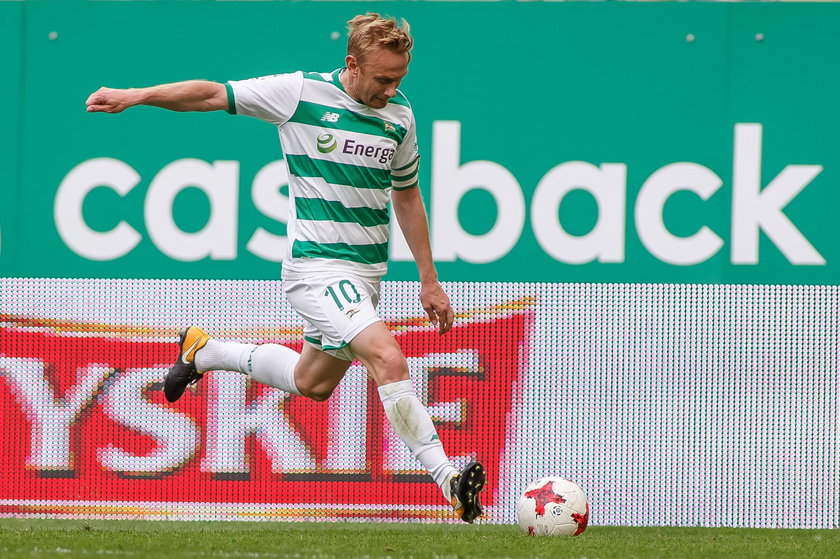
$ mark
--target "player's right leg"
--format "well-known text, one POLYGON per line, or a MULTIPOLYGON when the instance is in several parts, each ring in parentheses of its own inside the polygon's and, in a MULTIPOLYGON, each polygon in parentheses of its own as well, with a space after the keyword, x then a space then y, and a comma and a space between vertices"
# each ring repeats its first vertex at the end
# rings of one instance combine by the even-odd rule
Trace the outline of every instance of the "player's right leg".
POLYGON ((201 379, 205 371, 216 370, 238 371, 249 376, 256 381, 291 393, 300 394, 318 401, 326 399, 339 383, 351 362, 334 357, 318 350, 306 343, 301 354, 287 347, 277 344, 246 344, 235 342, 224 342, 212 339, 200 327, 190 326, 181 333, 178 358, 166 376, 164 389, 167 400, 173 402, 180 398, 188 386, 197 382, 201 379))

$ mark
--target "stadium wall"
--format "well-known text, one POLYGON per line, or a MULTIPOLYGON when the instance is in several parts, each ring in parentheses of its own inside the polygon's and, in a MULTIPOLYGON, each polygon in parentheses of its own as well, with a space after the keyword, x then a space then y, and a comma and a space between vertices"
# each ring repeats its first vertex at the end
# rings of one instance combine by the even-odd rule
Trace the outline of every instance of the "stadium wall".
MULTIPOLYGON (((840 79, 832 69, 840 6, 829 4, 381 3, 374 8, 409 19, 418 43, 404 88, 416 111, 435 258, 459 316, 454 332, 438 338, 420 316, 415 271, 403 242, 397 237, 380 307, 409 358, 412 378, 437 421, 444 445, 459 462, 477 454, 492 470, 486 497, 490 522, 512 522, 518 493, 534 478, 553 473, 577 480, 590 495, 593 524, 836 527, 840 521, 838 422, 838 176, 840 79)), ((332 399, 320 405, 247 383, 240 375, 217 373, 173 406, 159 392, 178 326, 196 321, 227 340, 301 342, 301 323, 279 293, 279 259, 284 249, 285 170, 274 129, 262 123, 223 114, 178 114, 142 107, 117 116, 85 113, 84 99, 100 85, 125 88, 199 77, 221 81, 302 69, 328 71, 342 64, 344 22, 371 4, 272 2, 0 2, 0 68, 6 80, 0 124, 0 399, 2 409, 0 514, 121 518, 447 520, 445 504, 389 430, 363 370, 355 365, 332 399)))

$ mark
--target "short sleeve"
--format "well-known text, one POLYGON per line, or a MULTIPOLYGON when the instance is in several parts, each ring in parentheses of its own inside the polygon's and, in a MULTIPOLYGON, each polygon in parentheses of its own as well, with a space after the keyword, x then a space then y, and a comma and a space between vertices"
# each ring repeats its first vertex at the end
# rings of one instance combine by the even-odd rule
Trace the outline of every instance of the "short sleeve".
POLYGON ((392 185, 395 190, 404 190, 418 186, 419 170, 419 153, 416 135, 416 124, 412 113, 410 122, 403 140, 398 147, 392 161, 391 177, 392 185))
POLYGON ((297 108, 303 85, 303 76, 301 72, 294 73, 273 75, 238 81, 230 81, 225 84, 228 96, 228 112, 257 118, 280 126, 289 120, 297 108))

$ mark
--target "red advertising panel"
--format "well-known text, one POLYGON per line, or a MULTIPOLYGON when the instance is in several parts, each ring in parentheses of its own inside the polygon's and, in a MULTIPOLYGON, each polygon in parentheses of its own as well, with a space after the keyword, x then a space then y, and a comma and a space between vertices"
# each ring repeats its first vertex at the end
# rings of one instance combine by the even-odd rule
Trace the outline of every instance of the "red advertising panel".
MULTIPOLYGON (((359 365, 354 365, 330 400, 319 403, 253 382, 239 373, 214 371, 176 403, 165 402, 161 382, 178 348, 147 329, 94 328, 6 316, 0 334, 0 407, 2 411, 0 470, 0 515, 24 514, 190 518, 452 518, 438 488, 390 430, 375 387, 359 365)), ((414 385, 435 421, 444 449, 452 457, 477 457, 486 467, 490 478, 482 501, 491 508, 496 498, 500 461, 513 430, 511 407, 525 356, 527 313, 516 312, 458 326, 445 336, 410 323, 391 324, 408 359, 414 385)), ((300 341, 286 344, 299 350, 300 341)))

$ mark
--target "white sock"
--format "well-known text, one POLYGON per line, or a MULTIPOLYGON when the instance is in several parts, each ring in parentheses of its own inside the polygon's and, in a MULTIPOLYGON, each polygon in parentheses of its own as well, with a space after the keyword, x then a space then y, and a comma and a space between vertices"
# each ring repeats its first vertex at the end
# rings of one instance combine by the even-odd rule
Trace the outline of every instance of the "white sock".
POLYGON ((245 344, 234 342, 223 342, 213 339, 209 339, 203 348, 197 351, 195 355, 195 362, 196 366, 199 371, 219 370, 238 371, 247 374, 247 371, 242 369, 240 362, 249 352, 258 346, 251 344, 245 344))
POLYGON ((220 370, 237 371, 250 376, 253 380, 291 393, 300 394, 294 380, 295 367, 300 358, 300 354, 289 348, 278 344, 264 344, 260 345, 226 342, 210 339, 204 347, 195 354, 195 364, 199 371, 220 370))
POLYGON ((457 471, 446 455, 428 411, 420 402, 410 380, 405 380, 377 387, 385 412, 393 429, 428 472, 444 493, 445 498, 449 499, 449 489, 446 485, 450 476, 457 471))

